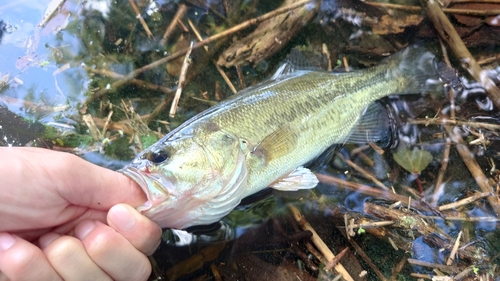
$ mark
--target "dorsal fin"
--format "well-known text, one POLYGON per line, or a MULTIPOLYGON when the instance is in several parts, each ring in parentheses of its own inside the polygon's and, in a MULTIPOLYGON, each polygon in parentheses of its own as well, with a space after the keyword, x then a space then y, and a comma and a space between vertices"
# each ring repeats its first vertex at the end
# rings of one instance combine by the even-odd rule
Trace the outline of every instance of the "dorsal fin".
POLYGON ((292 49, 286 59, 285 63, 279 67, 275 74, 270 78, 273 80, 277 79, 282 76, 286 75, 291 74, 297 71, 323 71, 325 70, 317 66, 312 63, 305 57, 303 53, 296 49, 292 49))

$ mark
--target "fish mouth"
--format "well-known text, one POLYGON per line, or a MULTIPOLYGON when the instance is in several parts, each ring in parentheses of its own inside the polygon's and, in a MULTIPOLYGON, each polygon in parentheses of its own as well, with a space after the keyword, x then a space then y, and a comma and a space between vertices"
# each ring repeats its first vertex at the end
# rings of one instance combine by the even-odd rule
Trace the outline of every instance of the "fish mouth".
POLYGON ((151 209, 153 207, 163 203, 168 200, 171 196, 168 190, 172 190, 172 183, 167 179, 163 177, 157 178, 151 175, 147 174, 136 168, 128 166, 118 171, 133 179, 141 188, 146 195, 148 200, 144 204, 138 208, 139 211, 144 212, 151 209))

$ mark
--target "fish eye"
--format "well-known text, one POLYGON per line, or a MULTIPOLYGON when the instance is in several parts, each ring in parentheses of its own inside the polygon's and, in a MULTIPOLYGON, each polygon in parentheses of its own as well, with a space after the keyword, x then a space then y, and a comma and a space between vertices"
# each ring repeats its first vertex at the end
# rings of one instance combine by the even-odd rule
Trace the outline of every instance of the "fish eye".
POLYGON ((170 156, 170 155, 167 151, 163 150, 158 150, 160 151, 150 151, 147 155, 147 159, 151 162, 157 164, 159 164, 167 160, 170 156))

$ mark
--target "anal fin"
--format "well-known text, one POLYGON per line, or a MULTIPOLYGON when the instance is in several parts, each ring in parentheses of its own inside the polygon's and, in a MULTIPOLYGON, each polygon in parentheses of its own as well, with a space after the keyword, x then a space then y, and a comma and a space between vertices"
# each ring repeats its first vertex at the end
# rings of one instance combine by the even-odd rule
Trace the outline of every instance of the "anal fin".
POLYGON ((376 102, 369 105, 365 110, 360 118, 352 129, 349 135, 345 141, 345 143, 365 144, 371 142, 378 142, 382 140, 387 140, 391 135, 391 121, 388 113, 384 106, 378 102, 376 102))

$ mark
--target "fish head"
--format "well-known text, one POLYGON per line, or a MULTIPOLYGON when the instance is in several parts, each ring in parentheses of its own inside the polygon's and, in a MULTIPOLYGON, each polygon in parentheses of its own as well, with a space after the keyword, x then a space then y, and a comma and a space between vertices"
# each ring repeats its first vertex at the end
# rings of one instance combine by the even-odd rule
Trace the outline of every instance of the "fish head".
POLYGON ((128 165, 120 171, 132 178, 138 183, 146 194, 148 199, 138 210, 155 221, 162 227, 182 229, 190 226, 208 224, 218 221, 236 207, 245 195, 248 172, 245 159, 246 142, 241 140, 232 134, 219 130, 201 128, 190 133, 179 133, 166 137, 142 152, 128 165))

